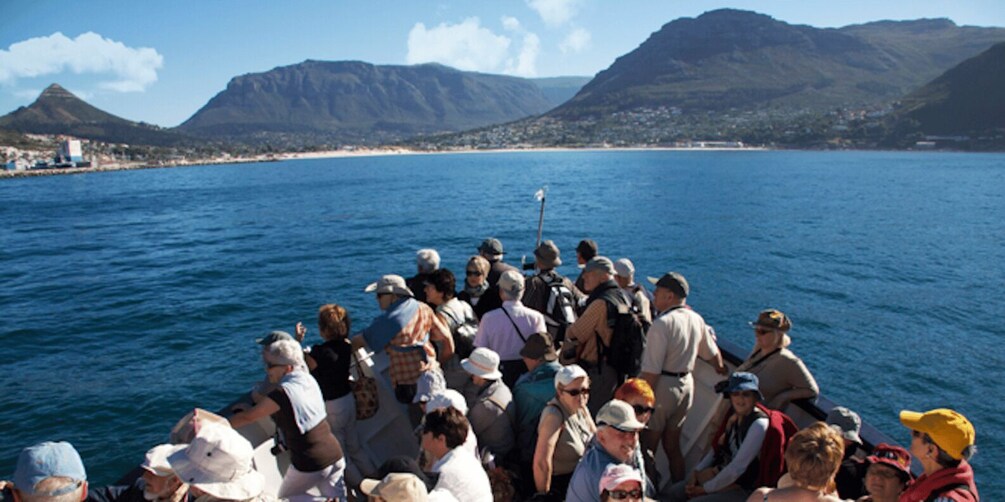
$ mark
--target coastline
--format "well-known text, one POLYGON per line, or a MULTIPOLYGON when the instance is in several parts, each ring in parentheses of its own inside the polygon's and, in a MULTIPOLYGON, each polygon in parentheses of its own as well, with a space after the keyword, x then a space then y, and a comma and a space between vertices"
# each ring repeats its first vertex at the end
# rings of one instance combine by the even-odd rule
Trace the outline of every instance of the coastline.
POLYGON ((274 162, 289 160, 386 156, 411 155, 431 155, 485 153, 557 152, 626 151, 767 151, 772 149, 764 147, 594 147, 581 148, 560 147, 541 148, 462 149, 432 151, 403 148, 388 148, 320 151, 316 152, 298 152, 247 157, 235 157, 202 159, 189 162, 180 162, 153 164, 133 163, 116 163, 103 165, 99 167, 36 169, 9 171, 0 171, 0 179, 9 178, 81 174, 133 170, 217 165, 274 162))

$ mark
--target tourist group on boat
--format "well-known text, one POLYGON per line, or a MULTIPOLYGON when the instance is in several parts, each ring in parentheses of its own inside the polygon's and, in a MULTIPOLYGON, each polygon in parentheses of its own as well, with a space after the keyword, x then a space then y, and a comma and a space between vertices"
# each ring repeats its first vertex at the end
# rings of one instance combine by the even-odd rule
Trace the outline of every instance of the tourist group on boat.
POLYGON ((575 249, 581 273, 575 282, 555 271, 562 262, 558 246, 546 239, 535 248, 534 273, 527 275, 505 262, 502 242, 489 237, 467 262, 462 285, 433 249, 418 250, 415 276, 384 275, 364 289, 375 295, 380 312, 369 325, 354 332, 349 312, 337 303, 319 307, 317 325, 322 343, 304 347, 307 328, 298 323, 291 333, 275 330, 259 340, 265 376, 253 389, 249 404, 228 410, 226 419, 196 412, 185 443, 156 445, 145 454, 135 484, 90 488, 80 456, 67 442, 44 442, 23 449, 11 480, 2 482, 5 499, 19 501, 250 501, 285 500, 491 501, 804 501, 978 501, 979 497, 969 460, 975 449, 975 428, 962 414, 950 409, 900 412, 900 420, 911 436, 909 448, 882 443, 865 452, 857 413, 835 406, 825 420, 800 429, 784 412, 792 401, 816 399, 820 389, 802 360, 790 350, 792 320, 781 311, 767 308, 750 321, 756 345, 752 353, 731 372, 727 370, 712 328, 687 302, 691 287, 678 271, 651 278, 653 292, 635 281, 632 261, 601 256, 594 240, 583 240, 575 249), (700 358, 723 376, 715 391, 723 397, 704 441, 706 453, 689 472, 681 448, 681 431, 695 398, 694 372, 700 358), (398 406, 406 408, 418 454, 375 459, 361 446, 356 422, 398 406), (237 430, 270 417, 277 429, 275 452, 289 451, 290 463, 279 486, 269 488, 253 460, 254 448, 237 430), (387 353, 389 385, 396 403, 380 402, 377 382, 360 371, 371 353, 387 353), (670 468, 658 469, 660 452, 670 468))

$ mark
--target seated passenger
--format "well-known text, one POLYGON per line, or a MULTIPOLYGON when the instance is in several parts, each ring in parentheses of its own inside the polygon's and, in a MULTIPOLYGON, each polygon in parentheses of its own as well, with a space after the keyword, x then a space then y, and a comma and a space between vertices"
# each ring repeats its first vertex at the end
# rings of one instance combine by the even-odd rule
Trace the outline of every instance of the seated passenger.
MULTIPOLYGON (((655 409, 655 395, 652 388, 647 381, 641 378, 632 378, 625 381, 615 392, 614 398, 628 403, 633 409, 637 420, 647 425, 655 409)), ((636 457, 633 465, 643 466, 647 478, 651 484, 646 488, 653 494, 660 485, 660 476, 656 463, 654 451, 646 448, 641 440, 636 451, 636 457)))
POLYGON ((489 349, 477 348, 465 359, 461 361, 461 366, 469 373, 478 393, 471 403, 467 417, 481 447, 485 448, 495 456, 497 462, 502 461, 514 447, 513 419, 513 396, 501 379, 503 374, 499 371, 499 355, 489 349))
POLYGON ((784 488, 775 488, 761 487, 748 497, 747 502, 762 502, 768 500, 775 502, 838 502, 842 500, 833 494, 834 477, 839 467, 844 450, 844 446, 839 433, 823 422, 818 422, 792 436, 785 452, 785 460, 791 476, 791 485, 784 488))
POLYGON ((976 502, 980 500, 969 460, 975 451, 975 429, 968 419, 956 411, 942 408, 922 413, 910 411, 900 411, 900 422, 911 430, 912 438, 910 448, 912 455, 920 461, 924 472, 900 496, 900 502, 919 502, 931 500, 944 501, 971 501, 976 502))
POLYGON ((760 476, 759 461, 765 437, 769 429, 769 416, 757 405, 762 399, 758 386, 758 376, 745 372, 732 373, 722 394, 731 402, 708 452, 684 481, 678 482, 671 487, 670 501, 681 502, 689 500, 744 501, 755 488, 759 486, 758 480, 760 476))
POLYGON ((590 381, 585 371, 577 365, 569 365, 561 368, 556 374, 554 380, 555 395, 541 412, 533 461, 533 475, 536 492, 547 499, 559 501, 565 500, 568 486, 574 472, 596 430, 596 426, 587 408, 590 389, 590 381))
POLYGON ((910 470, 911 466, 911 455, 904 449, 898 446, 881 443, 874 448, 872 454, 865 459, 868 466, 865 476, 865 485, 868 495, 860 498, 857 502, 898 502, 900 495, 906 488, 913 478, 910 470))
POLYGON ((612 500, 634 502, 643 500, 642 479, 641 474, 635 469, 625 464, 608 465, 600 479, 600 502, 607 502, 612 500))
POLYGON ((792 326, 790 319, 783 312, 773 309, 761 311, 756 321, 750 322, 756 336, 754 352, 735 370, 752 373, 758 376, 764 405, 769 408, 783 411, 790 402, 796 399, 815 399, 820 391, 813 376, 801 360, 787 348, 792 343, 788 333, 792 326))
POLYGON ((79 502, 86 498, 88 491, 86 472, 80 455, 69 442, 43 442, 23 449, 19 454, 13 478, 10 483, 0 481, 0 488, 12 490, 15 501, 48 502, 79 502))
MULTIPOLYGON (((644 481, 643 486, 650 485, 646 479, 641 465, 637 465, 638 433, 646 426, 637 420, 631 406, 622 401, 614 399, 602 407, 597 416, 597 432, 587 448, 570 481, 566 500, 574 502, 588 502, 600 500, 599 483, 606 468, 613 464, 627 464, 640 473, 644 481)), ((655 493, 647 493, 649 497, 655 493)))
POLYGON ((254 451, 250 443, 236 431, 224 424, 204 423, 186 448, 176 452, 168 457, 169 464, 178 477, 190 485, 190 494, 201 502, 235 501, 252 502, 274 502, 275 498, 264 493, 265 477, 254 468, 254 451))
POLYGON ((417 301, 429 303, 425 291, 425 284, 432 273, 439 269, 440 261, 440 257, 436 249, 426 249, 421 249, 416 252, 416 259, 417 271, 416 275, 406 280, 406 285, 414 294, 417 301))
POLYGON ((861 444, 859 434, 861 427, 861 419, 858 414, 847 408, 840 406, 835 406, 827 415, 825 423, 835 429, 842 437, 844 448, 843 458, 839 470, 835 477, 835 481, 839 497, 843 499, 857 499, 865 494, 864 480, 867 464, 853 455, 861 444))
POLYGON ((453 408, 434 410, 427 414, 424 420, 421 447, 433 462, 431 471, 440 474, 434 491, 441 490, 449 492, 459 500, 475 502, 493 502, 493 497, 489 479, 480 461, 462 446, 470 428, 467 420, 461 412, 453 408))
POLYGON ((179 479, 170 466, 167 459, 173 453, 185 449, 186 445, 161 444, 147 451, 141 464, 142 476, 131 485, 114 485, 95 488, 89 488, 86 500, 90 502, 183 502, 189 499, 188 495, 189 487, 179 479))

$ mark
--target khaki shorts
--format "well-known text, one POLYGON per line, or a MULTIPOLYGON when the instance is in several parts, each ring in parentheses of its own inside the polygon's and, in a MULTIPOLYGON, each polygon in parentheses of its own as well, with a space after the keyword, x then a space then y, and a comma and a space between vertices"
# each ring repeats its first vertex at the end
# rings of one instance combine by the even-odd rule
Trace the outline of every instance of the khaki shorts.
POLYGON ((656 403, 656 409, 653 413, 649 423, 650 430, 661 433, 665 430, 679 430, 682 426, 687 414, 693 403, 693 377, 689 374, 683 377, 676 377, 665 375, 661 375, 654 391, 656 403))

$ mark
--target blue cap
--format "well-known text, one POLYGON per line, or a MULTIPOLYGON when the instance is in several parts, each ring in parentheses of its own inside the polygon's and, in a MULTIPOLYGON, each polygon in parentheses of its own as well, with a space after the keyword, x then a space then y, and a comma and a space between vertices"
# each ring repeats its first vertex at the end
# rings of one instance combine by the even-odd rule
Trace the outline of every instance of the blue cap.
MULTIPOLYGON (((67 442, 43 442, 23 449, 20 453, 12 481, 20 492, 30 495, 35 494, 35 486, 40 482, 50 477, 66 477, 81 482, 86 480, 86 473, 81 457, 71 444, 67 442)), ((55 496, 67 494, 76 489, 77 485, 71 485, 62 489, 44 495, 55 496)))
POLYGON ((752 391, 756 393, 759 401, 763 401, 763 396, 759 389, 759 379, 755 374, 747 372, 735 372, 730 375, 726 387, 722 391, 723 395, 728 395, 734 392, 748 391, 752 391))

